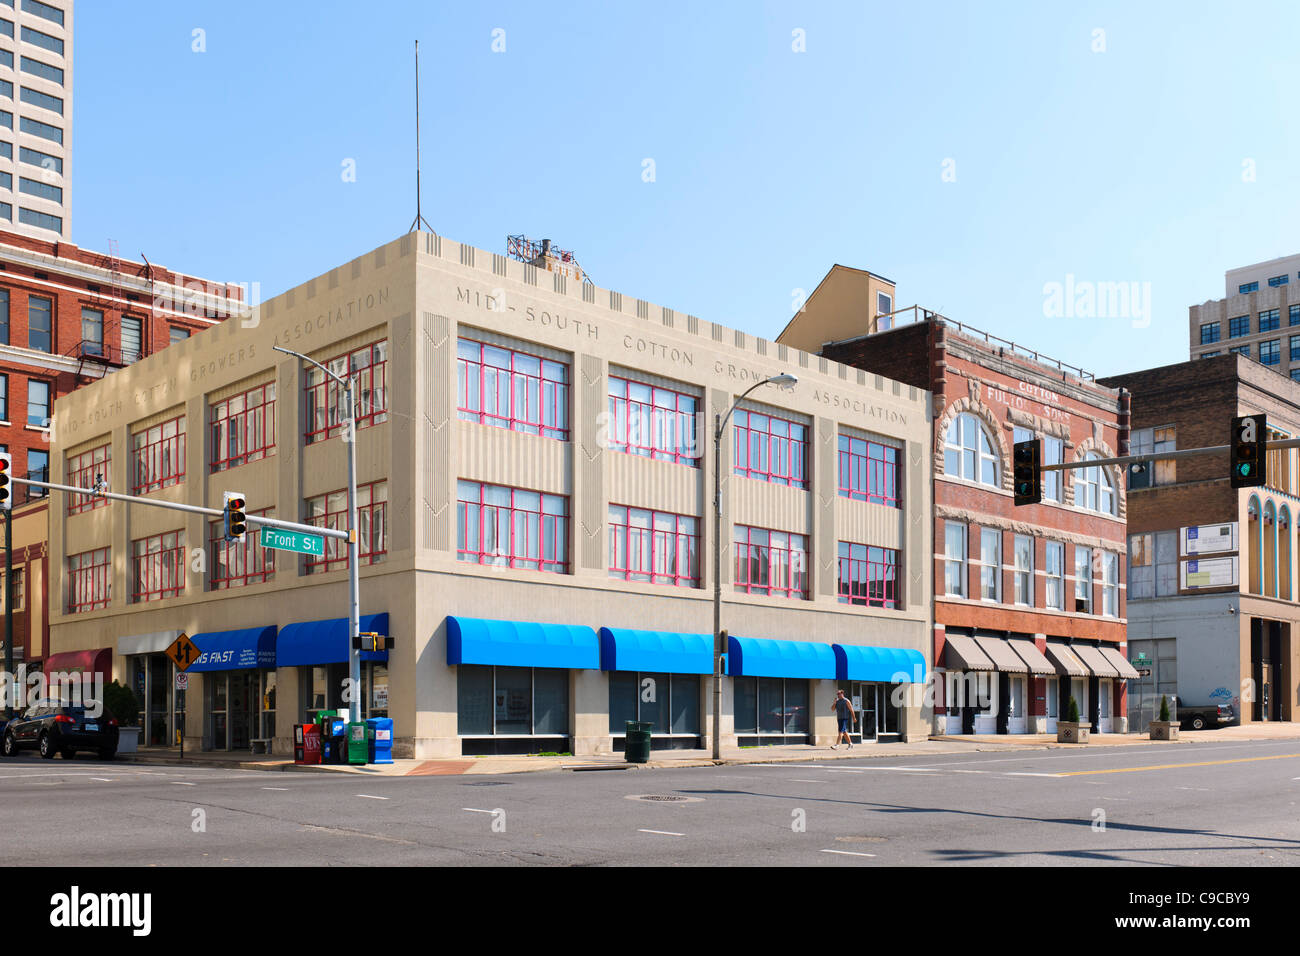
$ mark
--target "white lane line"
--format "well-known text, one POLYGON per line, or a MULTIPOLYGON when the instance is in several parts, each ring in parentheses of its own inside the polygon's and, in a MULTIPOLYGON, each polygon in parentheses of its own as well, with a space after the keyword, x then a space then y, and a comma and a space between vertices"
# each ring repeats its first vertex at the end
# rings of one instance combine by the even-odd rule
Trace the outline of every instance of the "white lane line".
POLYGON ((1008 772, 1001 775, 1008 776, 1046 777, 1049 778, 1058 778, 1063 776, 1063 774, 1051 773, 1017 772, 1008 772))
POLYGON ((791 782, 798 782, 815 783, 819 784, 828 782, 824 780, 819 780, 803 778, 791 778, 791 782))
POLYGON ((749 764, 743 765, 749 767, 763 767, 787 769, 826 769, 826 765, 817 765, 798 762, 771 764, 761 763, 749 764))
POLYGON ((269 787, 262 787, 261 789, 265 790, 276 791, 280 791, 287 792, 291 788, 269 787))
POLYGON ((112 782, 111 778, 91 777, 90 779, 101 782, 112 782))
POLYGON ((9 779, 16 779, 34 777, 65 776, 70 777, 91 776, 87 773, 59 772, 52 772, 48 773, 21 774, 0 776, 0 780, 9 779))
POLYGON ((196 784, 192 782, 186 782, 170 781, 171 785, 192 786, 196 786, 196 784))
POLYGON ((679 836, 686 836, 682 833, 669 831, 663 831, 648 829, 639 829, 638 832, 662 835, 679 836))
POLYGON ((868 857, 875 858, 875 854, 859 852, 828 849, 823 849, 819 852, 842 855, 847 855, 861 857, 868 857))
POLYGON ((844 773, 857 774, 864 773, 866 769, 828 769, 828 773, 844 773))
POLYGON ((988 773, 991 771, 977 770, 953 770, 948 772, 956 773, 979 774, 983 774, 988 773))
POLYGON ((464 810, 470 812, 475 812, 492 814, 497 811, 487 809, 465 808, 461 808, 464 810))
POLYGON ((364 798, 382 800, 388 800, 388 797, 381 796, 377 796, 365 794, 357 794, 356 796, 360 798, 364 798))

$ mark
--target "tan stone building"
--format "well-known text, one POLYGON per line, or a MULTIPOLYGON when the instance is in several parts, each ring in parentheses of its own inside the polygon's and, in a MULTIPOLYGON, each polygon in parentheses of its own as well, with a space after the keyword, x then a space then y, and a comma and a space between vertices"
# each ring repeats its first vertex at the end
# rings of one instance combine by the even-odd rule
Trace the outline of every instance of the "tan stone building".
MULTIPOLYGON (((346 524, 346 452, 337 390, 271 346, 282 345, 357 375, 362 630, 386 630, 392 647, 363 664, 362 709, 393 718, 396 754, 420 756, 539 750, 598 752, 618 746, 625 719, 650 720, 660 746, 707 747, 711 708, 713 419, 750 386, 783 372, 799 376, 793 388, 760 387, 736 409, 723 442, 723 627, 731 633, 721 732, 724 743, 831 742, 835 687, 843 687, 871 709, 868 736, 887 741, 927 733, 930 717, 923 704, 931 625, 929 393, 586 283, 557 261, 524 262, 415 232, 317 277, 231 320, 58 401, 53 467, 61 478, 69 462, 108 444, 111 488, 220 509, 224 490, 245 493, 250 513, 341 527, 346 524), (847 433, 874 452, 872 479, 853 480, 836 440, 847 433)), ((171 667, 160 652, 183 630, 205 654, 191 674, 183 732, 189 747, 241 749, 262 738, 287 751, 293 726, 314 706, 342 706, 346 687, 347 553, 330 540, 319 558, 223 542, 219 521, 122 503, 86 510, 58 498, 51 506, 51 650, 112 650, 113 672, 145 695, 152 739, 177 737, 171 667)))

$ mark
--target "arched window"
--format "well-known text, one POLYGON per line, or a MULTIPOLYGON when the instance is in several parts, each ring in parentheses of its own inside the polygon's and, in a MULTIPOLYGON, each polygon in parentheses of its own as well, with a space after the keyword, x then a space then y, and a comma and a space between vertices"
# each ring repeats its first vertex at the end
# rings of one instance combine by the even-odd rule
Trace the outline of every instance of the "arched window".
MULTIPOLYGON (((1117 514, 1117 499, 1114 482, 1104 466, 1094 466, 1076 470, 1074 482, 1075 494, 1074 502, 1076 506, 1111 515, 1117 514)), ((1084 461, 1099 460, 1101 456, 1091 451, 1084 457, 1084 461)))
POLYGON ((995 487, 1000 487, 1000 462, 986 431, 977 417, 969 412, 958 415, 951 423, 945 439, 944 460, 944 474, 995 487))
POLYGON ((1248 564, 1247 585, 1249 593, 1261 594, 1262 538, 1260 531, 1260 501, 1253 494, 1248 501, 1247 516, 1248 521, 1247 542, 1247 560, 1248 564))
POLYGON ((1290 600, 1292 596, 1291 545, 1291 516, 1288 506, 1284 504, 1278 512, 1277 538, 1278 544, 1277 552, 1278 556, 1278 596, 1283 599, 1290 600))
POLYGON ((1276 513, 1274 503, 1270 501, 1264 504, 1262 533, 1263 539, 1263 557, 1262 564, 1263 592, 1265 596, 1277 597, 1277 586, 1276 513))

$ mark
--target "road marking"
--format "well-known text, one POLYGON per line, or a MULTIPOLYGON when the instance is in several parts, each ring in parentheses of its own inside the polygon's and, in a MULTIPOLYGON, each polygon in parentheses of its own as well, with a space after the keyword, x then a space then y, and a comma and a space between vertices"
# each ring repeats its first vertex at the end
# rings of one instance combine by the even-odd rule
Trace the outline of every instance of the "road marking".
POLYGON ((979 770, 953 770, 948 772, 957 773, 961 773, 980 774, 989 773, 989 771, 979 770))
POLYGON ((496 811, 487 809, 465 808, 461 808, 464 810, 470 812, 475 812, 492 814, 496 811))
POLYGON ((264 790, 277 791, 283 791, 287 792, 290 788, 267 787, 260 788, 264 790))
POLYGON ((847 855, 861 857, 876 857, 875 854, 859 852, 830 849, 823 849, 819 852, 842 855, 847 855))
POLYGON ((1025 772, 1007 772, 1002 775, 1010 776, 1048 777, 1053 778, 1068 775, 1063 773, 1047 773, 1025 772))
POLYGON ((170 785, 192 786, 195 786, 196 784, 192 782, 185 782, 172 781, 170 785))
POLYGON ((685 836, 685 834, 671 831, 663 831, 648 829, 639 829, 638 832, 641 832, 653 834, 677 836, 685 836))
POLYGON ((1246 762, 1254 762, 1278 759, 1289 759, 1300 758, 1300 754, 1276 755, 1198 762, 1179 763, 1126 768, 1074 771, 1068 771, 1055 775, 1064 777, 1069 776, 1107 774, 1207 766, 1232 764, 1246 762))
POLYGON ((378 796, 363 794, 358 794, 355 796, 362 798, 374 799, 383 800, 388 800, 388 797, 378 796))
POLYGON ((101 782, 112 782, 111 778, 91 777, 90 779, 101 782))
POLYGON ((863 769, 828 769, 828 773, 844 773, 859 774, 865 772, 865 768, 863 769))
POLYGON ((799 782, 816 783, 818 784, 825 783, 828 781, 803 778, 791 778, 791 782, 799 782))

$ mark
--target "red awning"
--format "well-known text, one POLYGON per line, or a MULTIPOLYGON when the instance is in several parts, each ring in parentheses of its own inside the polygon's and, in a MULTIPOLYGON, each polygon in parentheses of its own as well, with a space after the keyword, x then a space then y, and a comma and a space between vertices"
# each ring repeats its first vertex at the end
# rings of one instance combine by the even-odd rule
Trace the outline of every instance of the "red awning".
POLYGON ((113 651, 109 648, 67 652, 50 655, 44 661, 43 668, 44 674, 63 673, 100 673, 103 679, 106 684, 111 680, 113 651))

